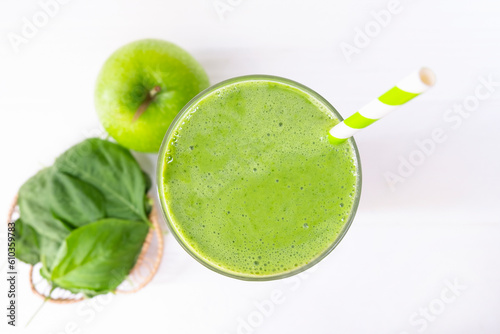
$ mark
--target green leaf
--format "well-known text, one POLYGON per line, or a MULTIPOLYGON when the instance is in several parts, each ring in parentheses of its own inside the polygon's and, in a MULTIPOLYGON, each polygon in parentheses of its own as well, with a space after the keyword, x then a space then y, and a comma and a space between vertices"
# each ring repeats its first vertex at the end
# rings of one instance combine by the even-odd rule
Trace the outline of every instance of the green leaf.
POLYGON ((38 237, 36 231, 30 226, 23 223, 21 219, 18 219, 15 223, 15 229, 14 236, 15 234, 16 254, 15 253, 16 258, 26 263, 34 265, 40 261, 40 247, 38 237))
POLYGON ((28 180, 19 190, 19 203, 21 218, 17 235, 19 241, 16 248, 20 260, 33 264, 42 261, 41 275, 55 285, 76 293, 81 292, 88 296, 104 293, 114 290, 124 279, 134 264, 149 227, 141 222, 146 222, 151 206, 145 194, 151 186, 151 181, 148 175, 141 170, 138 164, 129 151, 116 144, 97 139, 89 139, 71 148, 55 161, 54 166, 44 169, 28 180), (94 224, 103 227, 86 227, 94 224), (124 219, 102 219, 106 217, 124 219), (89 253, 83 257, 79 257, 85 252, 89 253))
POLYGON ((51 275, 50 273, 45 266, 42 266, 40 269, 40 274, 43 278, 49 282, 50 282, 51 275))
POLYGON ((152 199, 148 197, 145 197, 144 200, 144 205, 146 213, 149 217, 150 212, 151 213, 154 203, 152 199))
POLYGON ((147 193, 150 189, 152 185, 152 181, 150 177, 146 172, 142 171, 144 179, 145 185, 145 191, 143 192, 147 193))
POLYGON ((57 159, 54 166, 57 170, 73 176, 92 185, 100 191, 105 199, 106 216, 120 219, 148 221, 144 205, 146 182, 142 170, 135 159, 128 150, 117 144, 96 138, 92 138, 72 147, 57 159))
POLYGON ((41 255, 40 259, 42 263, 44 271, 49 274, 52 270, 54 262, 60 247, 64 239, 65 238, 59 239, 53 239, 43 235, 39 235, 40 249, 40 255, 41 255))
MULTIPOLYGON (((154 203, 151 198, 150 199, 147 195, 144 197, 144 205, 146 214, 149 218, 149 214, 151 213, 153 207, 153 203, 154 203)), ((147 193, 150 189, 152 185, 152 181, 150 177, 147 173, 143 171, 143 175, 145 182, 146 186, 145 193, 148 194, 147 193)))
MULTIPOLYGON (((55 172, 53 168, 49 167, 42 170, 32 177, 20 187, 18 201, 23 226, 29 226, 36 232, 39 250, 39 259, 43 264, 45 270, 50 272, 54 260, 61 243, 71 231, 72 227, 53 216, 51 209, 52 202, 51 197, 52 192, 51 187, 51 183, 52 177, 55 172)), ((25 252, 24 245, 20 244, 15 250, 22 253, 25 252)))
POLYGON ((73 228, 77 228, 105 217, 104 198, 99 190, 91 185, 76 178, 70 175, 58 172, 53 172, 51 182, 51 209, 53 215, 73 228))
POLYGON ((19 191, 18 203, 21 217, 24 223, 30 226, 39 234, 55 240, 62 240, 70 233, 71 227, 66 225, 61 221, 55 218, 50 211, 51 201, 50 181, 52 176, 53 168, 45 168, 32 177, 22 185, 19 191))
POLYGON ((73 231, 65 240, 59 251, 50 279, 58 286, 73 292, 82 292, 88 295, 105 293, 114 291, 125 278, 133 267, 141 250, 143 243, 148 232, 148 226, 140 222, 115 219, 105 219, 81 227, 73 231))

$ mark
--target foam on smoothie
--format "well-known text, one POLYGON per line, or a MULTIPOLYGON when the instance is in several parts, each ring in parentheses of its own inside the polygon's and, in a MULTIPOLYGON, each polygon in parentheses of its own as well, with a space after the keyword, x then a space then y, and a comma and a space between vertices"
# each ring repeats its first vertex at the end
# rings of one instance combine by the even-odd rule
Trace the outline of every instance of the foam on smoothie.
POLYGON ((310 262, 325 252, 336 240, 350 216, 358 186, 357 163, 354 149, 349 142, 335 147, 328 143, 327 132, 339 121, 329 109, 318 100, 297 88, 281 83, 262 80, 249 80, 235 83, 211 92, 192 106, 173 132, 166 150, 162 184, 168 216, 179 237, 183 239, 190 249, 206 261, 226 272, 250 276, 268 276, 290 271, 310 262))

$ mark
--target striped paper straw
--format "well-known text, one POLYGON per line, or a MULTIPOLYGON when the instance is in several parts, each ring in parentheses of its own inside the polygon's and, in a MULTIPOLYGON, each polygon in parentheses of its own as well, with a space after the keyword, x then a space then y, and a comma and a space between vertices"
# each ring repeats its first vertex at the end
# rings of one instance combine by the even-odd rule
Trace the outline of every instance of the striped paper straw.
POLYGON ((434 85, 436 78, 434 72, 427 68, 422 68, 416 71, 404 79, 391 89, 378 98, 362 108, 357 112, 332 128, 329 132, 329 141, 333 144, 339 144, 351 137, 360 130, 370 125, 385 116, 389 113, 427 90, 434 85))

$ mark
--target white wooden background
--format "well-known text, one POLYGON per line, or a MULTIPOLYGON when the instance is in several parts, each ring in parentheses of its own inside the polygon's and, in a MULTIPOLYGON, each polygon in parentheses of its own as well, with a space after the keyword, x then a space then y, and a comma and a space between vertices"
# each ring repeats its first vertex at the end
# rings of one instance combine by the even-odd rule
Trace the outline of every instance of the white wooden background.
MULTIPOLYGON (((261 73, 287 77, 308 85, 329 100, 346 117, 422 64, 433 68, 438 76, 438 83, 432 90, 357 136, 363 167, 363 192, 357 218, 341 245, 307 276, 266 283, 241 282, 215 274, 191 259, 169 234, 162 268, 153 282, 144 290, 132 296, 112 296, 88 304, 66 306, 46 305, 27 330, 43 333, 145 333, 149 332, 222 334, 279 333, 500 333, 500 85, 500 3, 492 0, 381 0, 363 1, 219 0, 63 1, 46 22, 39 1, 2 0, 0 4, 0 111, 1 179, 0 208, 5 214, 12 197, 26 179, 71 145, 100 132, 93 104, 93 92, 96 76, 104 60, 118 47, 133 40, 150 37, 171 40, 188 50, 203 64, 213 83, 239 75, 261 73), (397 173, 402 158, 418 163, 392 188, 385 178, 388 172, 397 173), (442 131, 444 138, 423 160, 416 141, 428 141, 434 131, 442 131), (40 27, 15 48, 11 41, 34 16, 40 27), (373 13, 390 8, 393 12, 384 27, 377 25, 373 13), (489 77, 495 84, 488 97, 478 100, 475 94, 489 92, 480 83, 489 77), (350 43, 358 52, 346 58, 341 49, 350 43), (369 41, 355 40, 359 30, 369 29, 369 41), (465 118, 454 111, 469 108, 465 118)), ((26 265, 21 267, 19 286, 20 331, 40 302, 28 289, 26 265)), ((155 155, 138 155, 144 167, 153 173, 155 155)), ((0 280, 1 310, 7 301, 4 273, 0 280)), ((2 333, 12 333, 0 311, 2 333)), ((5 252, 5 231, 1 232, 2 248, 5 252)))

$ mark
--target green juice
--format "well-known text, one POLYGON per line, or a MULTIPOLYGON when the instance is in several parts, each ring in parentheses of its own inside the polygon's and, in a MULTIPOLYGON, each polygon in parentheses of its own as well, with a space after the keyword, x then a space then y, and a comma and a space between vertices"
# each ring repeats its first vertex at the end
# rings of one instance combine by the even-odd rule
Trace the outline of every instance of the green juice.
POLYGON ((203 93, 192 101, 180 115, 167 134, 160 155, 159 189, 164 211, 175 236, 192 255, 207 266, 226 275, 246 279, 272 278, 300 270, 326 255, 342 237, 354 214, 360 188, 358 157, 352 140, 335 147, 328 142, 328 131, 340 121, 337 113, 326 101, 307 88, 287 80, 273 77, 242 77, 203 93))

